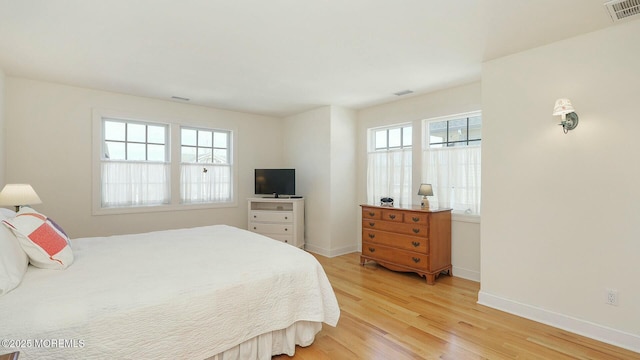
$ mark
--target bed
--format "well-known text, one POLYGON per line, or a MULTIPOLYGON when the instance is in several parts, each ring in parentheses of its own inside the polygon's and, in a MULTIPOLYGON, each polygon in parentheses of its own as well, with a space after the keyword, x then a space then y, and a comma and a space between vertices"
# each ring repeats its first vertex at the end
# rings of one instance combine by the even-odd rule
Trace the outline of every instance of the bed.
POLYGON ((20 359, 210 359, 215 360, 238 359, 269 359, 276 354, 294 355, 295 345, 309 346, 324 323, 334 327, 341 315, 335 296, 322 267, 312 255, 294 247, 245 230, 223 225, 107 237, 82 238, 71 240, 74 262, 64 270, 43 269, 29 266, 19 286, 0 297, 0 338, 14 342, 1 344, 0 353, 20 350, 20 359))

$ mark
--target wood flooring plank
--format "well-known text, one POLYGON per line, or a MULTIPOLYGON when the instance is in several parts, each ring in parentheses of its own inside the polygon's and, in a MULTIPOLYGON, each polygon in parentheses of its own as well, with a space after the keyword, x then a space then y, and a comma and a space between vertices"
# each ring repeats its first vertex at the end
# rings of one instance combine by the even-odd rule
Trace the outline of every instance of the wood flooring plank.
POLYGON ((341 309, 341 317, 336 328, 325 325, 313 344, 305 348, 297 347, 294 357, 284 355, 274 356, 276 360, 293 359, 299 360, 350 359, 431 359, 450 360, 539 359, 640 360, 640 354, 477 304, 479 283, 455 277, 440 276, 434 286, 427 285, 423 278, 413 273, 394 272, 370 262, 362 267, 359 262, 359 252, 331 258, 314 255, 323 266, 333 287, 341 309))

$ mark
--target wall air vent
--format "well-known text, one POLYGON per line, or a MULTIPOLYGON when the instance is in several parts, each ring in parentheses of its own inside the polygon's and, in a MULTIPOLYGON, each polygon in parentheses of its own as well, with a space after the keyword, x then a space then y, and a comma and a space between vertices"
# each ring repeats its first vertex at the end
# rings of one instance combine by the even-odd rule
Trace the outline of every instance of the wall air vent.
POLYGON ((640 13, 640 0, 614 0, 612 1, 607 1, 604 5, 608 11, 611 18, 613 22, 620 21, 632 16, 639 15, 640 13))

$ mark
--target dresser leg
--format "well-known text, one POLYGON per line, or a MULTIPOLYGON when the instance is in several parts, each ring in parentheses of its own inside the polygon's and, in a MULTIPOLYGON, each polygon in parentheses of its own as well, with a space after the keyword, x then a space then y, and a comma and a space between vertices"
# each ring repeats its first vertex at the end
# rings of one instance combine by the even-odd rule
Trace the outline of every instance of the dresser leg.
POLYGON ((426 280, 428 285, 434 285, 435 283, 435 279, 436 275, 434 274, 426 274, 426 280))

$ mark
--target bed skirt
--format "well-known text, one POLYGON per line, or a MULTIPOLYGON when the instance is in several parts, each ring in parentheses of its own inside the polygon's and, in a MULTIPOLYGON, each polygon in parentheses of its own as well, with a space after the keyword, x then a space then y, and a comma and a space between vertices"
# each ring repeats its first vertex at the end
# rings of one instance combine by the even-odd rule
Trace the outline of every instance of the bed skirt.
POLYGON ((269 360, 273 355, 286 354, 290 356, 294 356, 296 344, 303 347, 311 345, 315 339, 315 335, 322 329, 322 322, 298 321, 287 328, 263 334, 248 340, 228 350, 207 359, 206 360, 269 360))

